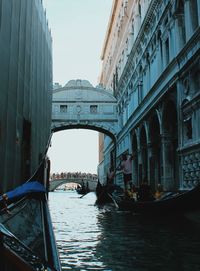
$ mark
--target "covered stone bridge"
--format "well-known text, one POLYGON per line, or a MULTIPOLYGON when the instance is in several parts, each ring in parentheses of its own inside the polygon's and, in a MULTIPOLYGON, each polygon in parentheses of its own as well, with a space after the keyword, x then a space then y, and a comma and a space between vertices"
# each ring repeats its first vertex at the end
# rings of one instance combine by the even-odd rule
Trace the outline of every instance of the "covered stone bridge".
POLYGON ((106 134, 115 140, 118 129, 117 106, 117 101, 110 91, 104 89, 100 86, 94 87, 86 80, 71 80, 63 87, 59 87, 53 90, 52 109, 52 132, 70 129, 88 129, 98 131, 102 133, 106 134))

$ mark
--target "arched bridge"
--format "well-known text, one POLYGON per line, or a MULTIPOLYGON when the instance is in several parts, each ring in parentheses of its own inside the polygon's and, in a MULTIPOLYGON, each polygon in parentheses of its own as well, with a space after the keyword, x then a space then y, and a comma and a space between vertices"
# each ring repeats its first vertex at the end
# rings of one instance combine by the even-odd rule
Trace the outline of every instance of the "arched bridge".
POLYGON ((63 178, 55 179, 50 180, 50 182, 49 191, 53 191, 60 186, 64 184, 71 183, 76 183, 81 185, 83 180, 86 187, 87 181, 89 186, 90 191, 95 191, 97 184, 98 179, 93 177, 89 178, 89 177, 82 178, 78 177, 73 177, 73 176, 71 177, 67 177, 63 178))
POLYGON ((109 92, 99 86, 95 88, 86 80, 71 80, 63 87, 58 88, 53 90, 52 107, 52 132, 68 129, 79 128, 94 130, 104 133, 115 139, 117 132, 118 128, 117 109, 117 102, 114 96, 109 92))

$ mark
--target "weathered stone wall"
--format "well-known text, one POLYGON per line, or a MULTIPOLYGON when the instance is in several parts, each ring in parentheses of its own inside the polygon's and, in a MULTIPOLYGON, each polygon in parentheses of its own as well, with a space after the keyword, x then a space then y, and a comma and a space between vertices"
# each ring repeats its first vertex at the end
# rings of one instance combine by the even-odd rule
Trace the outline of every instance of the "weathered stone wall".
POLYGON ((26 1, 20 0, 0 0, 0 162, 1 166, 0 177, 0 190, 7 190, 23 182, 36 170, 45 150, 50 133, 51 117, 52 62, 51 49, 52 43, 45 13, 43 9, 41 0, 26 1))

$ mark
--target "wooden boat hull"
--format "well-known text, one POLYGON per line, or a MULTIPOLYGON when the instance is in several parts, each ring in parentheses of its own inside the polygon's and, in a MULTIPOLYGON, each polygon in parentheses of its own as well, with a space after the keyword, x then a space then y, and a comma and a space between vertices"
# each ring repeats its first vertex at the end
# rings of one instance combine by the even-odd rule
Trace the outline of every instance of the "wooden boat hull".
POLYGON ((111 198, 109 193, 105 191, 101 191, 103 192, 97 196, 96 204, 102 205, 105 204, 110 203, 112 202, 112 198, 111 198))
POLYGON ((113 185, 107 186, 109 185, 103 185, 103 186, 99 184, 97 187, 96 191, 97 201, 96 199, 96 204, 102 205, 105 204, 113 202, 114 198, 113 199, 112 194, 114 191, 118 191, 118 190, 122 191, 124 190, 119 187, 120 186, 113 185))
POLYGON ((150 201, 142 202, 131 200, 123 200, 116 199, 116 201, 118 205, 120 210, 132 211, 138 213, 152 214, 154 213, 158 214, 175 213, 175 212, 182 213, 196 210, 200 209, 200 185, 192 190, 185 192, 175 194, 159 200, 150 201))
POLYGON ((85 195, 90 192, 90 190, 82 189, 81 190, 77 189, 76 192, 81 195, 85 195))
POLYGON ((36 182, 28 182, 13 190, 6 193, 7 198, 5 203, 4 197, 0 197, 0 247, 1 255, 5 255, 1 261, 1 270, 41 270, 61 270, 59 258, 52 226, 51 218, 49 213, 48 204, 44 187, 40 184, 36 182), (3 265, 7 267, 4 269, 3 265))

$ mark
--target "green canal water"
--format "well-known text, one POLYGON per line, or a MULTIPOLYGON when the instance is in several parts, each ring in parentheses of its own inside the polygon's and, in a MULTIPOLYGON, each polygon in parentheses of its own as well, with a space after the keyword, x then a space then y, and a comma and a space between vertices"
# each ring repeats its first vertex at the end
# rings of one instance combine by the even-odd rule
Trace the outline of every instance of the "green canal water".
POLYGON ((200 226, 183 217, 145 217, 127 212, 120 212, 113 205, 101 207, 95 206, 96 197, 94 193, 90 193, 82 198, 75 192, 52 192, 49 196, 49 205, 56 239, 61 261, 62 270, 77 270, 84 271, 88 270, 121 271, 200 271, 200 226))

